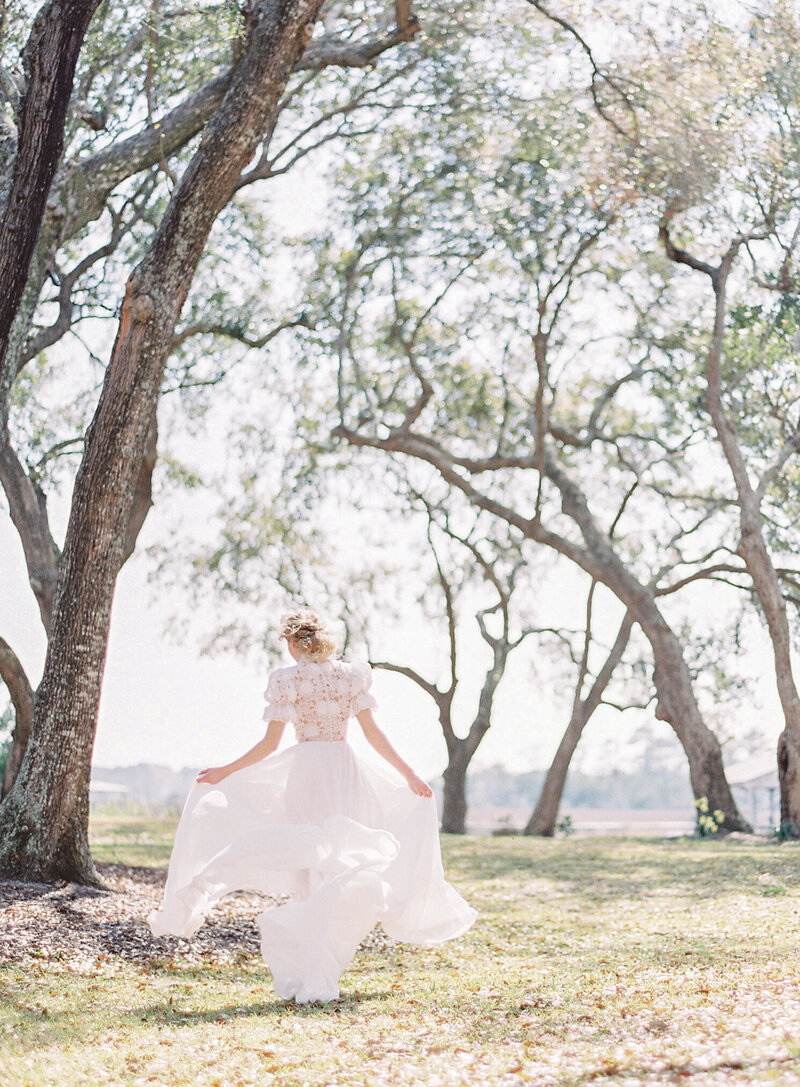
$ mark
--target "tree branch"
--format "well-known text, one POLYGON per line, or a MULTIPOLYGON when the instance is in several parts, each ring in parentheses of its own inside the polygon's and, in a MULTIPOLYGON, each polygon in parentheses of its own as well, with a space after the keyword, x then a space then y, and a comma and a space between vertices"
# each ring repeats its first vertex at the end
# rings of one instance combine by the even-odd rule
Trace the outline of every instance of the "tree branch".
POLYGON ((10 789, 15 779, 29 738, 33 720, 34 692, 21 663, 11 647, 4 639, 0 636, 0 677, 7 687, 15 713, 15 724, 10 755, 6 767, 0 797, 5 797, 10 789))
POLYGON ((65 120, 78 58, 88 25, 100 0, 71 0, 67 3, 51 0, 36 15, 22 56, 26 85, 20 106, 17 147, 8 194, 0 223, 0 282, 4 286, 0 298, 0 395, 4 398, 10 383, 5 367, 12 328, 24 293, 32 260, 41 230, 48 199, 63 148, 65 120))
MULTIPOLYGON (((656 587, 654 591, 654 596, 665 596, 676 592, 695 581, 706 579, 724 580, 729 584, 735 584, 725 579, 717 579, 716 575, 723 573, 739 575, 744 575, 748 573, 746 566, 735 566, 728 564, 715 564, 715 565, 699 570, 668 586, 656 587)), ((742 587, 736 584, 737 589, 742 587)))
POLYGON ((211 321, 196 322, 177 332, 173 338, 170 349, 172 353, 190 338, 201 335, 219 335, 234 339, 252 349, 259 349, 264 347, 281 332, 290 328, 302 327, 313 330, 313 325, 307 316, 302 315, 295 320, 283 322, 259 337, 249 336, 238 326, 211 321))
POLYGON ((326 34, 312 40, 307 47, 298 65, 298 70, 311 69, 317 70, 329 66, 364 68, 368 66, 383 53, 397 45, 411 41, 420 29, 420 21, 411 13, 409 0, 398 0, 395 6, 396 16, 396 24, 392 31, 385 35, 355 42, 330 34, 326 34))
POLYGON ((43 625, 48 633, 51 627, 60 555, 50 532, 43 494, 29 477, 12 446, 6 430, 0 433, 0 481, 7 497, 11 518, 19 535, 25 557, 29 580, 37 600, 43 625))
POLYGON ((588 43, 572 24, 565 19, 550 12, 541 0, 527 0, 527 2, 553 23, 559 26, 575 39, 589 60, 592 71, 592 78, 590 88, 595 107, 599 115, 622 137, 627 141, 638 143, 639 131, 635 107, 618 79, 610 75, 597 64, 592 50, 588 43), (597 90, 598 81, 604 82, 612 89, 631 117, 633 132, 627 132, 608 114, 600 102, 597 90))
POLYGON ((709 264, 693 256, 686 251, 678 247, 672 242, 667 223, 663 221, 659 228, 659 237, 664 247, 667 256, 671 261, 687 266, 708 276, 715 286, 719 273, 719 268, 709 264))
POLYGON ((426 680, 411 667, 398 665, 389 662, 369 660, 370 666, 375 669, 380 669, 398 673, 410 679, 429 695, 441 709, 447 697, 447 693, 441 691, 432 683, 426 680))

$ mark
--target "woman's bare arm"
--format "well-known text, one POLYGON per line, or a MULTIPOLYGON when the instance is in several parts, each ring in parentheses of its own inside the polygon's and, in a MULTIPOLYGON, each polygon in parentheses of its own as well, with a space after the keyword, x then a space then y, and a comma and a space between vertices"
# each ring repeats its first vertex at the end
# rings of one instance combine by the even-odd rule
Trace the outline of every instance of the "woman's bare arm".
POLYGON ((356 715, 358 721, 367 740, 376 752, 380 755, 403 776, 414 793, 420 796, 429 797, 433 795, 430 788, 411 768, 401 757, 394 748, 375 720, 372 710, 366 709, 356 715))
POLYGON ((270 720, 264 737, 243 755, 232 762, 223 766, 207 768, 198 773, 197 782, 205 784, 216 784, 232 773, 252 765, 262 760, 271 754, 277 749, 285 727, 285 722, 274 720, 270 720))

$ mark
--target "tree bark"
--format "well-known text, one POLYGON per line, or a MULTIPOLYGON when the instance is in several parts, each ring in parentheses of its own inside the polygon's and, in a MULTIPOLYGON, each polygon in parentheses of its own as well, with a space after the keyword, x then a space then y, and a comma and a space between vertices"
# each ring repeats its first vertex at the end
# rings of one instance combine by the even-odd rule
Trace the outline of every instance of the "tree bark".
MULTIPOLYGON (((25 288, 30 263, 40 231, 48 196, 63 148, 64 128, 78 58, 88 26, 100 0, 49 0, 37 15, 22 56, 23 72, 26 84, 20 107, 16 154, 6 203, 0 226, 0 281, 4 285, 0 303, 0 375, 3 368, 11 328, 25 288)), ((0 389, 11 384, 0 380, 0 389)))
POLYGON ((0 798, 7 795, 16 777, 32 727, 34 706, 34 693, 21 662, 6 641, 0 637, 0 676, 8 689, 15 715, 15 727, 0 793, 0 798))
MULTIPOLYGON (((45 215, 47 202, 63 148, 65 122, 78 59, 87 29, 100 0, 51 0, 38 12, 22 56, 25 89, 21 100, 13 163, 3 194, 0 224, 0 282, 4 283, 0 305, 0 480, 8 497, 10 513, 22 541, 31 584, 46 632, 50 632, 57 578, 58 550, 49 532, 43 496, 28 477, 10 445, 7 429, 8 394, 16 374, 16 367, 7 365, 12 334, 24 295, 30 294, 29 273, 45 215)), ((17 685, 17 697, 10 686, 17 716, 1 794, 6 795, 17 774, 31 730, 32 698, 17 685)))
POLYGON ((129 279, 115 344, 75 485, 43 678, 37 694, 33 733, 16 784, 0 809, 0 870, 18 878, 96 881, 87 838, 89 775, 114 585, 125 544, 125 536, 167 355, 177 321, 210 230, 277 111, 282 90, 314 27, 323 0, 265 0, 246 5, 246 37, 243 55, 227 93, 173 195, 150 250, 129 279))
POLYGON ((800 836, 800 700, 793 674, 791 655, 791 637, 785 602, 777 575, 763 537, 760 524, 742 507, 742 532, 738 552, 744 560, 760 601, 770 637, 778 692, 784 717, 784 728, 779 738, 777 750, 777 759, 780 794, 780 819, 793 836, 800 836))
POLYGON ((553 760, 548 770, 537 802, 523 833, 527 835, 546 837, 554 836, 561 801, 571 761, 586 725, 597 708, 616 668, 622 658, 634 624, 631 614, 626 612, 614 643, 586 698, 576 699, 568 724, 553 760))
MULTIPOLYGON (((5 440, 0 440, 0 479, 9 502, 9 511, 22 543, 30 584, 38 604, 42 623, 49 637, 52 627, 53 611, 58 575, 60 552, 51 536, 43 492, 31 480, 12 448, 6 431, 5 440)), ((125 536, 121 565, 129 559, 135 548, 139 533, 152 504, 152 476, 157 457, 157 424, 154 412, 148 432, 143 462, 134 490, 134 500, 125 536)), ((9 793, 21 765, 30 734, 33 696, 31 692, 30 714, 20 709, 12 693, 17 719, 2 785, 1 799, 9 793)), ((10 687, 4 672, 0 653, 0 675, 10 687)))
POLYGON ((441 830, 445 833, 464 835, 466 831, 467 801, 466 778, 470 757, 463 739, 451 751, 448 744, 449 755, 448 762, 443 775, 443 806, 441 822, 441 830))
POLYGON ((10 516, 20 538, 26 563, 29 581, 38 605, 42 623, 46 632, 50 634, 58 574, 59 550, 50 533, 43 492, 33 483, 11 445, 7 427, 0 430, 0 481, 8 500, 10 516))
POLYGON ((157 412, 153 411, 146 437, 144 455, 139 473, 135 483, 132 507, 125 533, 125 537, 120 567, 125 564, 134 552, 140 531, 153 504, 152 493, 152 478, 157 459, 157 443, 158 439, 157 412))

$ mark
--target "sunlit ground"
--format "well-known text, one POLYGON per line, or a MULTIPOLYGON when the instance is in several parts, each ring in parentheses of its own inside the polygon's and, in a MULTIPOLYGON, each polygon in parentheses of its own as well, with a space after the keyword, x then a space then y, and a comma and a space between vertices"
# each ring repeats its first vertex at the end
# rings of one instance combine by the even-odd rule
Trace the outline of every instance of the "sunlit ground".
MULTIPOLYGON (((188 954, 136 964, 110 955, 80 964, 32 957, 2 969, 2 1082, 7 1085, 148 1084, 220 1085, 396 1085, 759 1084, 800 1084, 800 960, 797 919, 800 902, 800 851, 796 846, 717 841, 612 839, 537 841, 514 838, 445 839, 445 865, 454 884, 481 912, 468 936, 438 948, 395 947, 360 952, 343 979, 342 1000, 334 1005, 301 1009, 275 1000, 261 960, 249 952, 231 964, 200 964, 188 954)), ((95 821, 97 859, 136 864, 165 865, 173 823, 135 818, 95 821)))

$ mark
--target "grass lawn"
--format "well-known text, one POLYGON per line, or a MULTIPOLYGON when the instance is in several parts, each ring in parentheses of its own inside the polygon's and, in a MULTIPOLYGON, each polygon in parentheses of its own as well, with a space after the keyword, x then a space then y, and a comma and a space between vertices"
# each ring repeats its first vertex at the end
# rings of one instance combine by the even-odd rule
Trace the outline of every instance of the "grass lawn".
MULTIPOLYGON (((298 1008, 275 999, 261 960, 248 953, 232 964, 203 966, 180 954, 139 964, 107 956, 79 965, 33 957, 3 968, 0 978, 0 1082, 6 1087, 94 1085, 332 1085, 462 1085, 694 1084, 800 1084, 800 848, 736 841, 601 839, 538 841, 515 838, 445 839, 445 864, 452 882, 481 912, 468 936, 434 949, 399 946, 360 952, 343 979, 343 1000, 332 1006, 298 1008)), ((107 816, 93 823, 96 858, 127 864, 165 865, 174 823, 107 816)))

